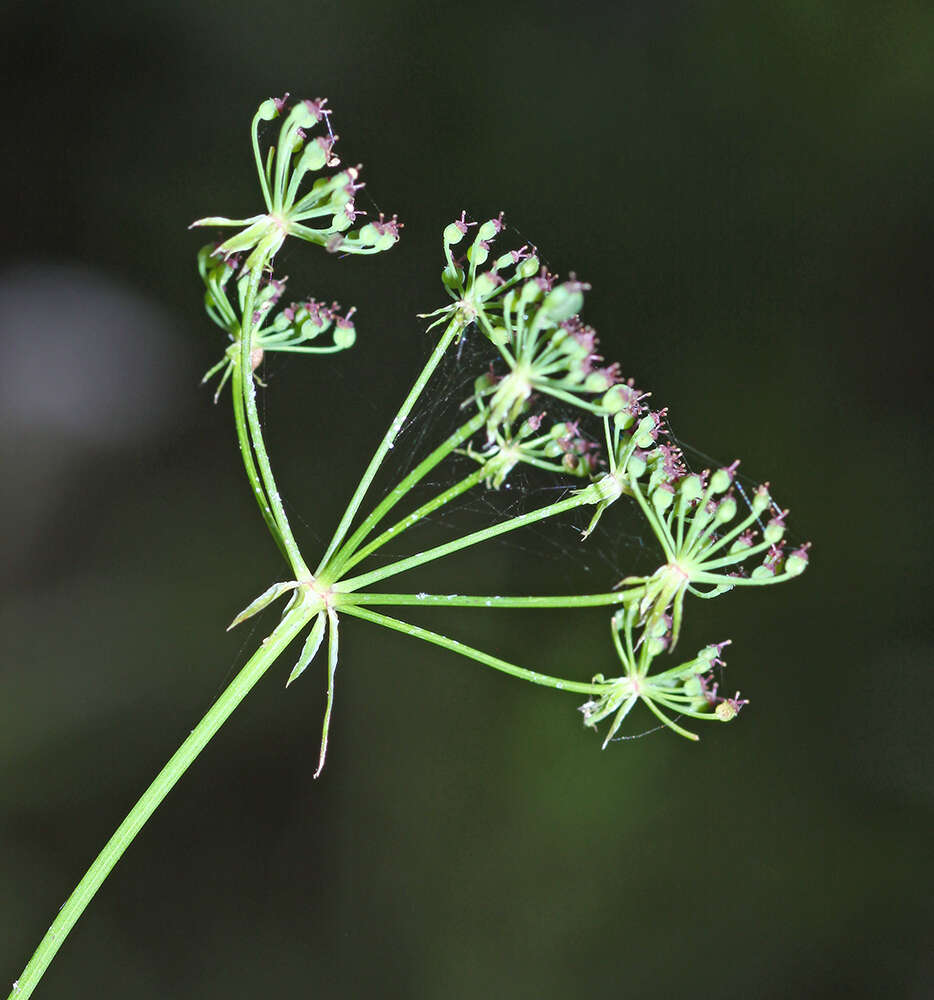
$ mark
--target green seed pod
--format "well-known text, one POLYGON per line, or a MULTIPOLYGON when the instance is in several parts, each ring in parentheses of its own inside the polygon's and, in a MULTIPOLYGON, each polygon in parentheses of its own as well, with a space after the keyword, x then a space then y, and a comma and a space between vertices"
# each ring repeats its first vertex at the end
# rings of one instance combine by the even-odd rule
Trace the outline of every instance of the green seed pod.
POLYGON ((500 230, 500 226, 497 220, 488 220, 482 224, 479 228, 477 236, 477 240, 488 241, 493 240, 500 230))
POLYGON ((785 532, 785 526, 778 521, 774 520, 768 523, 763 530, 763 540, 774 545, 778 543, 782 538, 785 532))
POLYGON ((583 381, 583 390, 596 393, 605 392, 612 384, 612 378, 601 372, 595 371, 587 374, 583 381))
POLYGON ((539 272, 541 266, 538 258, 534 255, 520 262, 517 268, 517 273, 521 278, 526 279, 533 277, 539 272))
POLYGON ((314 139, 306 144, 294 168, 295 172, 301 175, 305 173, 320 170, 326 165, 328 157, 326 143, 319 139, 314 139))
POLYGON ((715 713, 718 719, 724 722, 729 722, 737 716, 737 710, 733 704, 729 701, 723 701, 716 706, 715 713))
POLYGON ((292 108, 288 117, 283 126, 284 130, 293 123, 304 129, 309 129, 315 126, 319 119, 309 108, 306 102, 300 101, 292 108))
POLYGON ((257 115, 262 121, 269 121, 273 120, 279 116, 279 111, 276 100, 270 98, 262 102, 258 108, 257 115))
POLYGON ((479 267, 486 263, 489 256, 489 251, 487 247, 483 245, 478 241, 475 241, 467 252, 467 257, 471 264, 479 267))
POLYGON ((704 673, 709 670, 713 663, 718 658, 719 652, 719 647, 715 644, 710 644, 699 651, 696 658, 695 673, 704 673))
POLYGON ((628 408, 628 403, 624 394, 619 391, 620 386, 613 386, 602 398, 600 404, 609 413, 614 414, 614 426, 622 430, 630 428, 635 422, 635 418, 628 408))
POLYGON ((398 235, 389 231, 384 231, 374 245, 375 249, 378 251, 384 251, 392 248, 398 240, 398 235))
POLYGON ((529 417, 523 421, 518 432, 518 438, 522 440, 526 439, 539 431, 544 414, 529 417))
POLYGON ((334 231, 340 233, 344 232, 349 229, 353 222, 353 218, 342 210, 333 216, 330 228, 334 231))
POLYGON ((731 545, 728 551, 731 555, 742 551, 751 547, 752 541, 748 535, 744 533, 737 538, 731 545))
POLYGON ((673 493, 669 490, 662 488, 657 488, 651 495, 651 500, 656 513, 660 516, 664 514, 672 504, 674 497, 673 493))
POLYGON ((715 520, 721 525, 733 520, 737 512, 737 505, 735 499, 731 497, 726 497, 718 504, 715 514, 715 520))
POLYGON ((342 349, 346 349, 352 347, 356 339, 356 333, 354 325, 345 320, 335 326, 333 335, 334 345, 342 349))
POLYGON ((732 476, 727 469, 720 468, 713 473, 710 480, 710 485, 715 494, 725 493, 732 483, 732 476))
POLYGON ((808 564, 808 546, 805 545, 789 554, 785 559, 784 572, 791 576, 797 576, 804 572, 808 564))
POLYGON ((444 228, 443 235, 443 241, 446 246, 452 246, 458 244, 463 238, 465 234, 464 230, 455 221, 444 228))
POLYGON ((378 242, 382 235, 372 222, 368 222, 358 230, 358 236, 361 243, 365 244, 374 245, 378 242))
POLYGON ((326 329, 329 324, 313 318, 309 318, 300 324, 300 333, 303 340, 310 340, 314 339, 318 336, 326 329))
POLYGON ((682 691, 690 697, 699 698, 703 698, 703 688, 699 678, 696 674, 692 674, 689 678, 685 680, 682 686, 682 691))
POLYGON ((769 493, 767 484, 762 484, 755 491, 750 505, 754 513, 758 515, 767 510, 771 504, 771 498, 769 493))
POLYGON ((549 319, 556 323, 562 322, 579 313, 583 305, 583 295, 576 282, 565 282, 552 289, 545 297, 543 304, 543 308, 549 319))
POLYGON ((474 294, 481 299, 485 299, 494 293, 499 284, 493 273, 489 272, 484 272, 476 277, 474 284, 474 294))
POLYGON ((631 477, 637 479, 644 474, 646 467, 646 462, 642 457, 634 453, 629 460, 626 471, 631 477))
MULTIPOLYGON (((347 205, 353 200, 354 194, 354 189, 351 176, 348 172, 344 172, 331 179, 335 182, 330 186, 330 192, 328 202, 329 206, 333 209, 340 209, 347 205)), ((318 146, 320 139, 313 144, 318 146)))
POLYGON ((652 448, 655 442, 654 434, 656 426, 655 418, 651 415, 647 415, 640 420, 637 428, 633 435, 637 447, 644 449, 652 448))
POLYGON ((701 498, 703 494, 703 487, 701 479, 697 474, 691 474, 682 478, 679 485, 679 493, 683 502, 690 503, 701 498))

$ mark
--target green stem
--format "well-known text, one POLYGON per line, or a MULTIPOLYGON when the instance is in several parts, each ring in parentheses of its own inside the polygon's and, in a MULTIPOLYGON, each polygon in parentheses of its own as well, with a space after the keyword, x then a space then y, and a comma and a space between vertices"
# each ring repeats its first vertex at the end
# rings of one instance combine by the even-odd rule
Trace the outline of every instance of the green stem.
POLYGON ((30 996, 64 940, 115 864, 161 802, 216 732, 271 665, 320 608, 299 607, 285 617, 212 706, 147 789, 112 836, 60 910, 11 992, 8 1000, 26 1000, 30 996))
POLYGON ((290 563, 297 579, 307 579, 310 575, 291 530, 275 481, 264 442, 257 409, 255 384, 252 376, 251 343, 256 294, 261 274, 268 260, 261 260, 253 269, 250 275, 242 313, 240 358, 241 386, 252 444, 264 487, 290 563))
POLYGON ((343 593, 350 592, 395 575, 494 537, 560 514, 586 504, 595 504, 602 498, 595 484, 576 492, 569 498, 478 531, 351 579, 343 580, 333 586, 333 591, 343 593))
POLYGON ((253 119, 251 129, 251 136, 255 162, 266 206, 268 212, 272 212, 272 202, 264 167, 259 147, 258 134, 259 122, 262 120, 258 112, 253 119))
POLYGON ((253 456, 246 424, 241 383, 241 370, 238 364, 233 366, 233 373, 231 390, 238 441, 246 473, 258 505, 267 526, 283 556, 288 560, 288 554, 258 474, 253 456))
POLYGON ((347 605, 343 609, 346 613, 403 633, 449 650, 520 679, 539 685, 579 694, 601 694, 605 692, 606 685, 567 680, 523 668, 466 645, 441 634, 356 606, 347 605))
POLYGON ((618 591, 600 594, 540 596, 495 596, 416 594, 366 593, 355 593, 342 596, 339 603, 340 610, 349 606, 372 605, 399 606, 426 606, 541 609, 550 608, 572 608, 610 606, 623 603, 635 593, 641 592, 642 587, 627 591, 618 591))
POLYGON ((314 576, 320 576, 334 553, 343 541, 368 489, 376 475, 388 451, 393 447, 395 439, 408 416, 451 343, 464 328, 458 319, 451 319, 429 359, 390 425, 361 479, 346 509, 314 576))
POLYGON ((375 551, 421 520, 479 483, 491 473, 487 466, 482 466, 471 474, 427 502, 407 516, 388 528, 362 549, 344 562, 340 572, 345 572, 362 561, 375 551))
POLYGON ((464 424, 407 475, 377 506, 336 554, 327 568, 328 573, 337 578, 345 567, 349 558, 388 512, 420 481, 453 451, 467 440, 483 426, 486 418, 484 414, 480 413, 464 424))

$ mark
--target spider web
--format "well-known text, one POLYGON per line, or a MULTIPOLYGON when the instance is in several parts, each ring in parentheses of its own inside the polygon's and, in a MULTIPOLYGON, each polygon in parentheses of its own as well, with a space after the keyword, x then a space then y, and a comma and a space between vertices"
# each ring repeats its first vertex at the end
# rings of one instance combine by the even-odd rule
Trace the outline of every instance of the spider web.
MULTIPOLYGON (((598 591, 608 590, 626 576, 648 574, 656 570, 661 549, 637 507, 631 503, 613 504, 584 543, 579 536, 594 511, 590 506, 556 519, 549 519, 490 540, 483 544, 516 553, 529 561, 547 560, 590 576, 592 581, 582 585, 598 591)), ((365 514, 421 460, 477 411, 473 402, 473 382, 492 366, 502 373, 500 353, 474 328, 470 328, 445 356, 398 435, 360 512, 365 514)), ((366 561, 369 568, 385 564, 402 555, 563 499, 587 481, 518 464, 498 490, 479 485, 438 509, 366 561)), ((378 532, 476 469, 476 461, 455 453, 444 460, 386 517, 378 532)), ((604 436, 602 420, 550 397, 532 398, 527 414, 546 413, 547 422, 576 421, 583 436, 602 443, 604 436)), ((672 433, 668 437, 682 449, 687 464, 694 472, 728 465, 695 448, 672 433)), ((750 497, 758 482, 740 471, 734 479, 738 501, 750 508, 750 497)), ((320 539, 320 532, 290 503, 288 512, 320 539)), ((506 226, 518 243, 529 243, 516 227, 506 226)), ((483 431, 472 442, 483 443, 483 431)))
MULTIPOLYGON (((635 503, 612 504, 586 542, 579 535, 593 514, 590 505, 567 515, 531 525, 483 543, 515 556, 510 565, 548 566, 547 580, 562 580, 559 586, 539 585, 518 592, 607 592, 626 576, 651 574, 658 566, 662 550, 635 503)), ((420 461, 476 412, 473 396, 474 379, 488 371, 491 364, 502 373, 500 353, 473 327, 447 353, 401 429, 360 512, 365 515, 420 461)), ((361 570, 380 566, 407 554, 553 503, 586 484, 587 480, 518 464, 498 491, 479 484, 419 522, 361 565, 361 570)), ((440 463, 378 526, 377 533, 478 468, 475 460, 457 452, 440 463)), ((532 398, 527 414, 547 413, 546 422, 575 421, 584 437, 603 443, 604 433, 602 420, 550 397, 532 398)), ((728 465, 701 451, 671 433, 667 436, 682 450, 686 464, 693 472, 728 465)), ((741 471, 734 478, 738 501, 751 509, 750 498, 758 482, 741 471)), ((321 541, 320 525, 311 525, 294 504, 287 504, 290 515, 321 541)), ((665 727, 658 726, 637 734, 616 736, 613 741, 637 739, 665 727)), ((510 227, 520 243, 527 242, 515 227, 510 227)), ((481 445, 485 436, 482 430, 472 442, 481 445)), ((487 585, 468 590, 489 592, 487 585)), ((265 415, 265 392, 260 396, 265 415)))

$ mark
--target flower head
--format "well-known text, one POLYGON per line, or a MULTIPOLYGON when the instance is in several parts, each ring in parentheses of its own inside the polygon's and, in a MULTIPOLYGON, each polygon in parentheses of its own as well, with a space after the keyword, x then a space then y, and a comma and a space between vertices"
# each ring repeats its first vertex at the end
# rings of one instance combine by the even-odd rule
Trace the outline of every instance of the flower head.
POLYGON ((603 743, 604 749, 612 739, 635 704, 640 700, 667 727, 688 739, 697 740, 697 735, 679 725, 676 718, 682 716, 705 721, 731 721, 748 702, 737 694, 731 699, 717 695, 718 683, 713 679, 716 668, 726 666, 720 656, 728 641, 706 646, 691 660, 655 674, 650 673, 653 660, 666 648, 664 623, 656 622, 646 627, 638 641, 634 641, 633 630, 634 615, 624 608, 611 618, 611 631, 614 647, 624 669, 623 675, 607 680, 601 673, 592 680, 604 689, 581 707, 585 725, 594 727, 609 716, 613 718, 603 743))
POLYGON ((525 464, 557 473, 580 477, 589 476, 597 469, 599 445, 584 436, 575 422, 555 422, 542 434, 545 414, 537 414, 524 419, 516 429, 512 424, 495 427, 493 437, 479 450, 468 448, 465 453, 478 462, 488 471, 486 482, 488 487, 499 489, 517 465, 525 464))
POLYGON ((799 575, 806 567, 809 544, 786 556, 783 543, 787 513, 773 504, 767 483, 756 488, 746 509, 742 512, 733 490, 738 461, 713 472, 688 473, 678 449, 661 441, 664 430, 665 411, 649 412, 636 423, 618 413, 608 434, 610 468, 603 478, 607 499, 594 516, 624 493, 635 497, 660 544, 667 561, 650 577, 628 577, 621 583, 635 586, 640 614, 646 621, 658 618, 672 608, 672 648, 679 636, 685 593, 708 599, 740 586, 759 585, 785 581, 799 575))
POLYGON ((443 248, 446 264, 442 274, 442 283, 453 302, 430 313, 422 314, 423 318, 437 317, 428 329, 455 319, 465 329, 490 314, 494 316, 501 307, 502 296, 517 283, 538 274, 541 267, 534 249, 524 246, 493 257, 492 247, 494 241, 503 228, 503 213, 481 224, 466 221, 466 213, 462 212, 460 218, 449 224, 443 231, 443 248), (463 257, 455 257, 453 249, 461 244, 472 228, 476 228, 475 238, 463 257))
POLYGON ((361 213, 355 208, 354 197, 363 184, 359 183, 360 167, 348 167, 333 174, 321 176, 307 188, 306 181, 311 175, 341 165, 333 150, 338 137, 332 132, 326 99, 296 101, 290 106, 287 95, 280 99, 269 99, 261 104, 252 122, 252 137, 255 160, 266 208, 266 213, 242 219, 215 216, 197 220, 192 226, 238 226, 241 230, 220 244, 213 253, 226 258, 248 253, 241 268, 243 272, 267 265, 290 235, 321 246, 330 252, 370 254, 389 249, 398 240, 400 225, 394 215, 388 222, 383 216, 355 230, 350 228, 361 213), (269 122, 284 115, 276 145, 270 145, 264 159, 261 152, 258 130, 260 122, 269 122), (323 124, 327 134, 311 135, 311 131, 323 124))
MULTIPOLYGON (((314 354, 332 353, 352 347, 356 338, 352 308, 342 315, 336 302, 327 305, 310 298, 290 305, 273 313, 285 290, 287 278, 262 281, 254 299, 251 344, 251 367, 255 371, 269 351, 314 354)), ((216 400, 240 359, 241 316, 244 306, 248 276, 241 277, 236 284, 236 301, 232 302, 228 294, 229 281, 236 269, 236 262, 215 257, 213 245, 206 245, 198 254, 199 271, 205 283, 205 308, 212 320, 227 332, 231 342, 220 361, 204 375, 203 382, 222 371, 221 379, 215 395, 216 400)))

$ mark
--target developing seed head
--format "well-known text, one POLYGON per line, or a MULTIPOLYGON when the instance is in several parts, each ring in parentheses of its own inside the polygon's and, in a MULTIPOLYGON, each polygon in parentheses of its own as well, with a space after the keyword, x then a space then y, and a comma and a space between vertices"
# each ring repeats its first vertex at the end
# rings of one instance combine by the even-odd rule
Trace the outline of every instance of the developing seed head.
MULTIPOLYGON (((542 269, 533 277, 521 279, 517 272, 499 282, 489 294, 466 287, 453 306, 438 311, 442 320, 453 316, 463 323, 473 321, 501 353, 504 373, 476 385, 476 403, 487 415, 488 438, 492 439, 499 424, 515 422, 529 405, 534 393, 553 397, 566 404, 597 415, 638 411, 640 395, 631 382, 623 383, 623 394, 609 395, 622 380, 618 363, 602 364, 596 332, 577 314, 588 286, 574 277, 562 282, 542 269)), ((457 235, 461 225, 454 224, 457 235)))
POLYGON ((503 213, 482 223, 468 221, 465 211, 458 218, 443 229, 442 242, 446 264, 442 272, 442 282, 453 303, 421 316, 434 319, 429 328, 455 320, 464 330, 485 317, 489 328, 495 327, 501 311, 499 304, 503 293, 520 281, 538 273, 539 263, 534 251, 525 245, 494 257, 493 244, 504 228, 503 213), (472 228, 476 229, 475 238, 462 257, 454 257, 454 247, 459 249, 472 228))
POLYGON ((490 488, 499 489, 517 465, 525 464, 557 473, 582 478, 590 475, 595 471, 599 458, 599 446, 581 433, 576 423, 570 422, 553 423, 545 429, 545 413, 539 413, 527 417, 518 424, 508 423, 494 428, 493 435, 480 450, 468 448, 466 454, 487 468, 489 473, 485 481, 490 488))
POLYGON ((309 187, 307 183, 312 175, 341 164, 333 149, 338 137, 332 132, 326 98, 289 103, 287 94, 282 98, 263 101, 253 121, 253 142, 258 173, 266 208, 266 213, 242 219, 214 216, 197 220, 192 226, 241 227, 240 231, 220 244, 214 252, 225 258, 247 253, 240 273, 247 273, 266 266, 273 259, 287 237, 292 236, 321 246, 331 253, 372 254, 389 249, 397 242, 401 225, 394 215, 389 221, 383 216, 357 230, 350 229, 357 216, 363 214, 354 207, 354 195, 364 184, 359 183, 360 167, 349 167, 335 174, 318 177, 309 187), (258 125, 283 117, 277 140, 264 157, 261 151, 258 125), (328 134, 311 135, 311 130, 323 125, 328 134))
POLYGON ((719 697, 713 671, 724 666, 720 654, 728 642, 710 645, 699 651, 693 659, 653 673, 655 659, 670 649, 673 624, 669 616, 661 616, 645 624, 640 635, 634 635, 635 614, 623 607, 610 619, 614 648, 623 670, 620 676, 607 679, 600 673, 593 678, 593 683, 599 686, 599 693, 581 707, 585 725, 592 728, 609 716, 613 717, 603 744, 604 749, 613 738, 636 703, 642 701, 658 720, 679 735, 695 741, 698 737, 679 723, 681 718, 709 721, 730 721, 747 702, 737 694, 732 698, 719 697))

